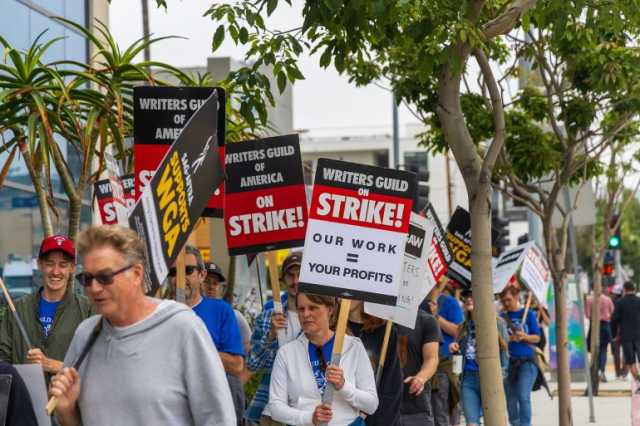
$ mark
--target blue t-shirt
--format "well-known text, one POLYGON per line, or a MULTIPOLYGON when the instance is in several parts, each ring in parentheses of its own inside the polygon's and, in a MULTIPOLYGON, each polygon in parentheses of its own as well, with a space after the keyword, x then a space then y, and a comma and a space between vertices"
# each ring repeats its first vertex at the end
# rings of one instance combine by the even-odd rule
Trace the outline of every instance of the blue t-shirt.
MULTIPOLYGON (((512 328, 521 329, 528 335, 540 335, 540 329, 535 312, 529 310, 524 324, 522 324, 522 319, 524 312, 524 308, 522 308, 517 311, 503 313, 503 317, 506 319, 507 314, 511 321, 512 325, 507 321, 509 335, 512 335, 514 331, 512 328)), ((529 344, 524 342, 519 342, 511 341, 508 343, 510 356, 514 358, 528 358, 533 357, 533 350, 529 344)))
MULTIPOLYGON (((438 315, 448 321, 458 325, 462 323, 464 319, 462 308, 456 299, 452 296, 443 294, 438 297, 438 315)), ((449 346, 454 340, 454 338, 442 330, 442 341, 440 345, 440 355, 442 359, 450 356, 449 346)))
POLYGON ((38 318, 40 323, 42 327, 45 338, 47 337, 53 324, 55 316, 57 309, 61 302, 62 301, 51 302, 47 301, 42 295, 39 300, 38 314, 38 318))
POLYGON ((205 324, 211 336, 218 351, 236 355, 244 356, 242 340, 239 328, 235 314, 231 306, 226 302, 222 300, 203 297, 200 303, 193 307, 193 311, 200 317, 205 324))
MULTIPOLYGON (((321 367, 321 361, 318 352, 318 347, 309 341, 308 347, 309 357, 315 380, 321 395, 325 392, 327 384, 324 372, 321 367)), ((322 346, 322 354, 325 361, 325 367, 328 366, 331 360, 335 335, 322 346)))
POLYGON ((476 357, 476 352, 477 348, 475 327, 472 319, 467 322, 467 331, 465 351, 464 350, 463 356, 465 357, 464 362, 464 371, 474 372, 478 372, 479 368, 476 357))

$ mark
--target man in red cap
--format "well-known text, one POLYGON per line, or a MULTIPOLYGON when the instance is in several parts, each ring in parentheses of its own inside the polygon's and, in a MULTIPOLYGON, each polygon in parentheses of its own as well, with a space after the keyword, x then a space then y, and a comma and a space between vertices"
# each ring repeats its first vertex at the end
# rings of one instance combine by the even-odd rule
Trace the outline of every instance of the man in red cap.
POLYGON ((75 269, 75 249, 73 243, 67 236, 55 235, 44 239, 41 245, 37 263, 42 275, 43 285, 37 292, 23 297, 15 302, 15 308, 24 325, 32 347, 24 339, 12 314, 6 311, 0 322, 0 360, 15 364, 24 363, 38 363, 42 365, 47 380, 60 371, 64 357, 76 329, 80 323, 92 314, 88 298, 73 292, 72 280, 75 269))

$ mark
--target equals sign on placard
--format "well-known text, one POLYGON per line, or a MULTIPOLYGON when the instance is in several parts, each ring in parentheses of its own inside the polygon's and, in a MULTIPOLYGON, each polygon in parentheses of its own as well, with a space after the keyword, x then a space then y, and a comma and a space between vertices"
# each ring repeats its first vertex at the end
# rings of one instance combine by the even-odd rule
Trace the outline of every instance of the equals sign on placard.
POLYGON ((346 257, 346 261, 349 262, 357 263, 358 261, 359 255, 354 253, 347 253, 346 257))

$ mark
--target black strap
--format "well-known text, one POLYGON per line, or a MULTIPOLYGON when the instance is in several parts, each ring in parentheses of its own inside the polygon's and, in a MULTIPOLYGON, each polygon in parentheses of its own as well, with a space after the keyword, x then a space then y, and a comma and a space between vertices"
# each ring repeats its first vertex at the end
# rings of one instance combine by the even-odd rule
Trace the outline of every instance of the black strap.
POLYGON ((80 355, 73 365, 74 369, 78 370, 80 366, 96 341, 102 329, 102 322, 103 320, 101 316, 98 321, 81 352, 80 355))

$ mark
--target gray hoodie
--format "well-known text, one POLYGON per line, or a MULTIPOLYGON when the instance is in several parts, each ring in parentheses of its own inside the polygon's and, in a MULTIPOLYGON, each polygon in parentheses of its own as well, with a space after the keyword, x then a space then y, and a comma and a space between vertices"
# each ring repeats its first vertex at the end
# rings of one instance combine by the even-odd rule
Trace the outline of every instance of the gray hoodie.
MULTIPOLYGON (((81 378, 81 389, 78 403, 83 423, 88 426, 127 425, 168 425, 227 426, 236 424, 234 409, 224 369, 214 344, 203 322, 186 306, 170 301, 153 301, 160 304, 148 318, 127 327, 114 327, 104 320, 102 331, 79 370, 81 378)), ((76 331, 64 361, 65 366, 73 365, 100 317, 92 316, 81 323, 76 331)))

